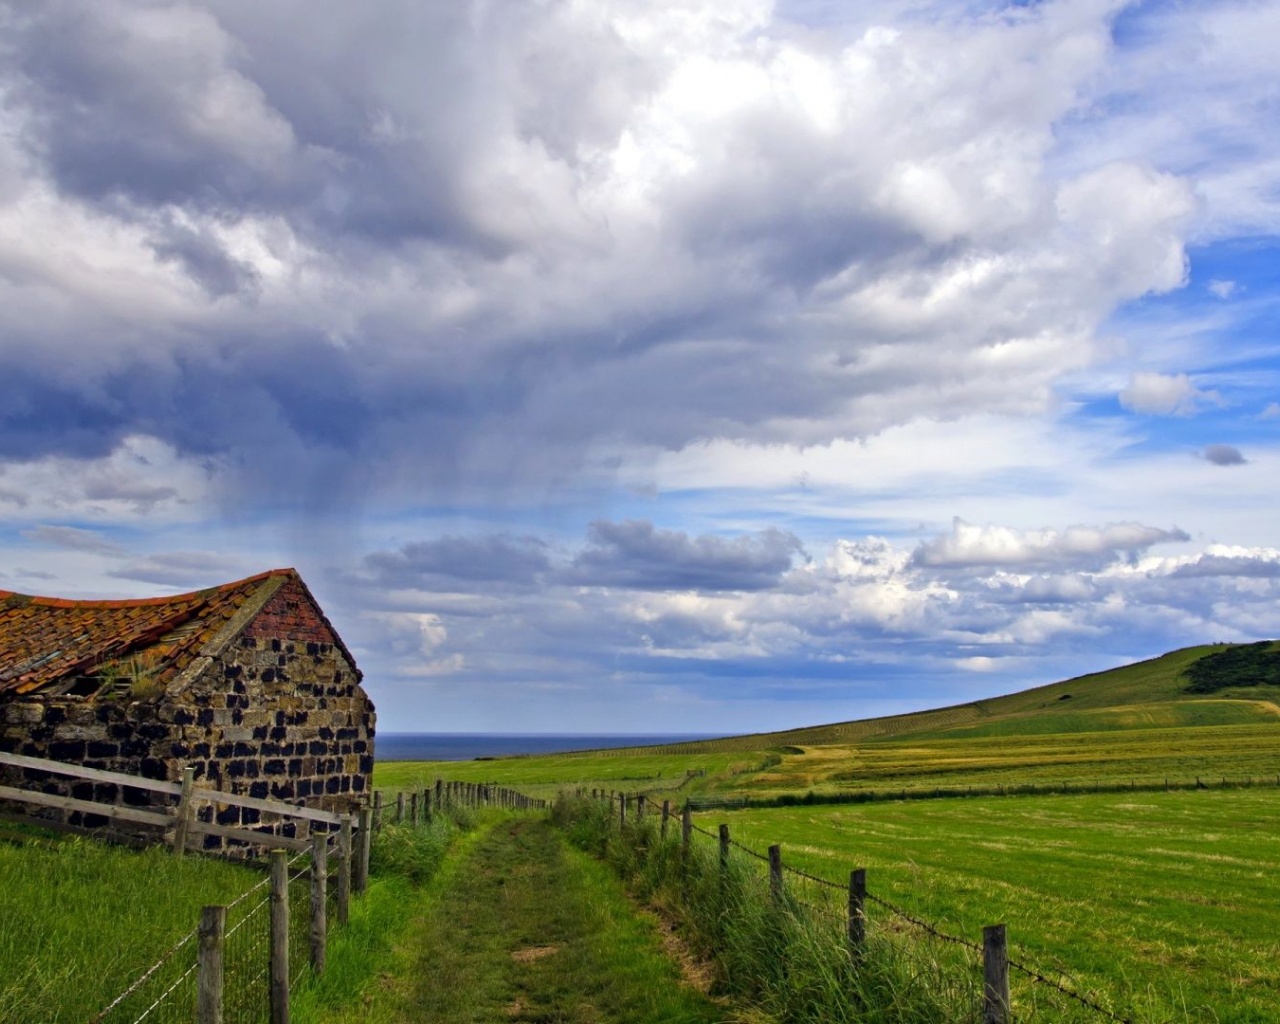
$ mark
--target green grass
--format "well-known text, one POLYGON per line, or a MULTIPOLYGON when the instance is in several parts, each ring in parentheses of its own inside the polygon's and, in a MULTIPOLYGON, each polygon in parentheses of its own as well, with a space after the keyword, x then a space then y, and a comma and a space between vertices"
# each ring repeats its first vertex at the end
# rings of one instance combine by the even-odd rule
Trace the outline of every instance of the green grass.
POLYGON ((540 1021, 645 1024, 714 1022, 732 1019, 724 1008, 682 984, 674 964, 662 954, 656 924, 637 915, 606 868, 567 846, 544 818, 510 816, 491 822, 449 858, 432 883, 412 896, 394 921, 395 951, 380 961, 378 978, 354 1003, 297 1016, 300 1022, 358 1021, 382 1024, 412 1020, 418 1022, 540 1021))
POLYGON ((1081 990, 1097 993, 1121 1011, 1150 1021, 1183 1020, 1220 1024, 1262 1024, 1275 1021, 1280 1003, 1280 945, 1275 928, 1275 908, 1280 902, 1280 799, 1274 789, 1094 796, 1018 797, 860 805, 856 807, 718 812, 697 816, 706 828, 726 821, 734 838, 760 851, 781 842, 786 863, 840 882, 855 867, 867 867, 870 891, 974 941, 985 924, 1007 922, 1014 956, 1066 973, 1081 990))
POLYGON ((228 902, 263 878, 261 872, 242 866, 195 857, 176 858, 166 849, 134 850, 78 838, 61 838, 0 826, 0 1023, 9 1024, 84 1022, 98 1013, 185 934, 196 928, 202 905, 228 902))
POLYGON ((394 761, 375 764, 374 787, 389 792, 420 789, 432 784, 437 777, 466 782, 487 782, 512 786, 531 796, 553 796, 563 786, 582 786, 631 792, 688 789, 701 778, 688 776, 689 771, 732 777, 750 771, 763 763, 764 755, 751 756, 736 752, 680 754, 635 750, 502 758, 481 761, 425 762, 394 761))

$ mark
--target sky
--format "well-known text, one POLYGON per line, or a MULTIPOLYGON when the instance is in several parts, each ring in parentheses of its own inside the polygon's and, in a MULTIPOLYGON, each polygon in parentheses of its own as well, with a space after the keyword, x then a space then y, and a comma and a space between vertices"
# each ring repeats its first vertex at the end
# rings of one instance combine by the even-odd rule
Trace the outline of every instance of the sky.
POLYGON ((1203 643, 1276 638, 1280 582, 1280 2, 1269 0, 998 2, 994 0, 424 0, 184 2, 0 2, 0 589, 76 599, 179 593, 295 565, 358 660, 384 732, 739 733, 883 715, 1005 693, 1203 643))

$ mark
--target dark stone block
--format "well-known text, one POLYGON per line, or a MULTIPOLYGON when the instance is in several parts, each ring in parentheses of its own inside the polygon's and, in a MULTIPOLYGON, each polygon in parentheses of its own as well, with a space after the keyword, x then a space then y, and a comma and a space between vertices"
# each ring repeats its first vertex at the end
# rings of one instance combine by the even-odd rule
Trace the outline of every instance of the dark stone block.
POLYGON ((287 758, 295 755, 295 744, 291 742, 282 744, 279 751, 280 755, 287 758))
POLYGON ((359 738, 359 730, 353 727, 343 727, 338 729, 336 738, 340 741, 349 741, 359 738))
POLYGON ((231 664, 224 667, 224 677, 229 680, 237 680, 241 677, 243 670, 241 665, 237 664, 231 664))
POLYGON ((86 755, 86 742, 77 740, 65 740, 52 742, 49 747, 49 757, 53 760, 72 762, 80 762, 86 755))
MULTIPOLYGON (((283 668, 287 665, 289 660, 287 656, 282 654, 277 659, 277 665, 279 668, 283 668)), ((283 679, 283 673, 280 673, 280 674, 283 679)))
POLYGON ((263 757, 272 757, 279 756, 280 752, 280 747, 279 743, 272 741, 262 742, 258 747, 258 754, 263 757))
POLYGON ((346 793, 350 792, 351 788, 351 777, 346 775, 340 776, 341 788, 341 792, 346 793))
POLYGON ((246 807, 241 809, 241 816, 243 825, 254 825, 259 823, 261 819, 261 812, 254 808, 250 808, 246 807))
POLYGON ((309 744, 309 753, 316 756, 322 756, 327 753, 329 748, 327 744, 316 739, 309 744))
POLYGON ((233 685, 233 692, 239 694, 247 694, 247 688, 242 680, 237 679, 233 685))
POLYGON ((361 774, 368 775, 372 774, 374 767, 374 758, 371 754, 360 757, 359 767, 361 774))
POLYGON ((312 792, 312 788, 313 782, 309 779, 304 778, 297 781, 295 787, 296 797, 305 799, 310 796, 312 792))
POLYGON ((214 713, 212 708, 200 708, 196 714, 196 725, 207 727, 212 725, 214 721, 214 713))
POLYGON ((233 826, 240 824, 240 808, 233 805, 228 805, 217 812, 216 819, 217 823, 222 825, 233 826))
POLYGON ((271 641, 271 650, 274 652, 278 652, 282 650, 282 644, 280 639, 274 638, 271 641))
POLYGON ((238 708, 232 711, 232 724, 238 726, 243 724, 244 716, 244 712, 238 708))
POLYGON ((295 790, 293 781, 281 781, 273 782, 271 788, 273 798, 284 800, 291 800, 295 798, 295 790))
POLYGON ((92 801, 94 797, 94 784, 87 782, 76 782, 71 785, 70 792, 73 798, 81 800, 92 801))
POLYGON ((296 778, 303 774, 303 763, 301 758, 295 758, 288 761, 288 774, 296 778))
POLYGON ((181 726, 194 724, 196 720, 195 714, 186 709, 177 709, 174 713, 174 724, 181 726))
POLYGON ((110 742, 98 741, 89 741, 87 750, 88 756, 94 758, 113 758, 118 756, 120 752, 118 744, 110 742))
POLYGON ((264 774, 269 776, 276 775, 281 775, 285 774, 286 768, 286 764, 283 760, 277 759, 266 760, 262 767, 264 774))
POLYGON ((325 792, 332 795, 340 792, 340 779, 336 776, 331 775, 325 782, 325 792))
POLYGON ((266 726, 261 726, 253 728, 253 738, 257 741, 262 741, 266 740, 270 729, 266 726))
POLYGON ((221 846, 221 838, 213 835, 205 835, 203 842, 203 849, 207 851, 218 850, 221 846))
POLYGON ((153 749, 152 745, 140 739, 133 739, 120 743, 119 748, 119 756, 126 758, 135 759, 146 756, 153 749))
POLYGON ((44 716, 44 722, 49 725, 56 725, 62 723, 66 718, 66 712, 64 708, 56 706, 49 706, 45 709, 44 716))
POLYGON ((366 778, 362 775, 358 775, 352 779, 352 789, 356 792, 363 792, 366 787, 366 778))
POLYGON ((227 742, 216 744, 214 756, 220 759, 226 759, 232 757, 234 750, 234 744, 227 742))
POLYGON ((271 683, 275 681, 276 675, 276 669, 269 668, 262 671, 262 682, 267 683, 271 683))
POLYGON ((242 778, 245 773, 245 762, 242 760, 234 760, 228 762, 226 766, 226 774, 229 779, 235 779, 242 778))
POLYGON ((315 642, 307 642, 306 649, 308 655, 316 656, 320 654, 320 644, 315 642))
POLYGON ((246 778, 257 778, 260 773, 260 763, 256 760, 247 760, 245 766, 246 778))
POLYGON ((272 739, 278 742, 283 741, 288 737, 288 730, 283 725, 279 725, 270 730, 270 735, 272 739))
POLYGON ((328 727, 322 727, 318 730, 320 739, 327 741, 332 741, 334 738, 334 733, 332 729, 328 727))
POLYGON ((233 756, 240 758, 246 758, 255 756, 259 752, 253 745, 246 742, 235 742, 234 747, 233 756))
POLYGON ((154 722, 139 725, 136 730, 138 736, 148 741, 153 742, 163 740, 169 737, 170 733, 170 727, 163 723, 154 722))
POLYGON ((207 742, 199 742, 192 745, 191 752, 191 757, 202 758, 208 758, 211 754, 211 745, 207 742))
POLYGON ((117 723, 109 727, 108 734, 110 738, 117 740, 125 740, 134 737, 134 729, 132 725, 128 723, 117 723))
POLYGON ((359 754, 365 753, 368 749, 368 743, 364 740, 356 740, 352 745, 352 753, 359 754))
POLYGON ((252 782, 249 788, 249 796, 260 799, 266 799, 270 793, 269 784, 265 781, 252 782))
POLYGON ((241 638, 241 646, 248 649, 252 649, 256 647, 256 639, 245 636, 241 638))
POLYGON ((289 838, 297 838, 297 824, 293 821, 286 821, 281 824, 280 829, 281 834, 289 838))

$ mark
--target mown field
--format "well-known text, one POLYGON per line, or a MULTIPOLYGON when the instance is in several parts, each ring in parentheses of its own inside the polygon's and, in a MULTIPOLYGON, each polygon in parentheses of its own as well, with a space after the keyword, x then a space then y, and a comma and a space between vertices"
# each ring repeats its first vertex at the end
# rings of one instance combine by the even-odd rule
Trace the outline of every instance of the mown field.
POLYGON ((1280 905, 1280 794, 1274 789, 1197 792, 1017 797, 882 803, 855 806, 707 812, 694 819, 707 828, 728 822, 733 838, 760 851, 781 842, 785 863, 833 880, 846 880, 852 867, 868 868, 868 889, 956 935, 977 940, 984 924, 1007 922, 1014 957, 1062 972, 1082 991, 1098 993, 1123 1016, 1135 1012, 1140 1020, 1262 1024, 1280 1019, 1280 939, 1275 908, 1280 905))

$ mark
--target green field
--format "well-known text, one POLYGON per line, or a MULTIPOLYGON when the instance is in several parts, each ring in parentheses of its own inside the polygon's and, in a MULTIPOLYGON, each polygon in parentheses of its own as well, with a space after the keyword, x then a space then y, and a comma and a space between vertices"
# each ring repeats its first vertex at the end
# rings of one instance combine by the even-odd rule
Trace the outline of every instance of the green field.
POLYGON ((0 1024, 82 1022, 93 1018, 179 939, 196 927, 203 904, 227 903, 262 879, 262 872, 238 865, 196 857, 176 858, 165 847, 137 851, 78 838, 50 838, 33 830, 0 826, 0 1024))
POLYGON ((760 851, 780 842, 785 863, 829 879, 846 881, 852 867, 868 868, 868 889, 954 934, 976 941, 987 923, 1007 922, 1014 957, 1067 974, 1081 990, 1102 993, 1122 1014, 1137 1010, 1142 1019, 1260 1024, 1280 1020, 1280 937, 1275 910, 1280 903, 1280 792, 1260 789, 1204 792, 1019 797, 871 804, 853 807, 712 812, 695 817, 705 828, 726 821, 735 839, 760 851))

